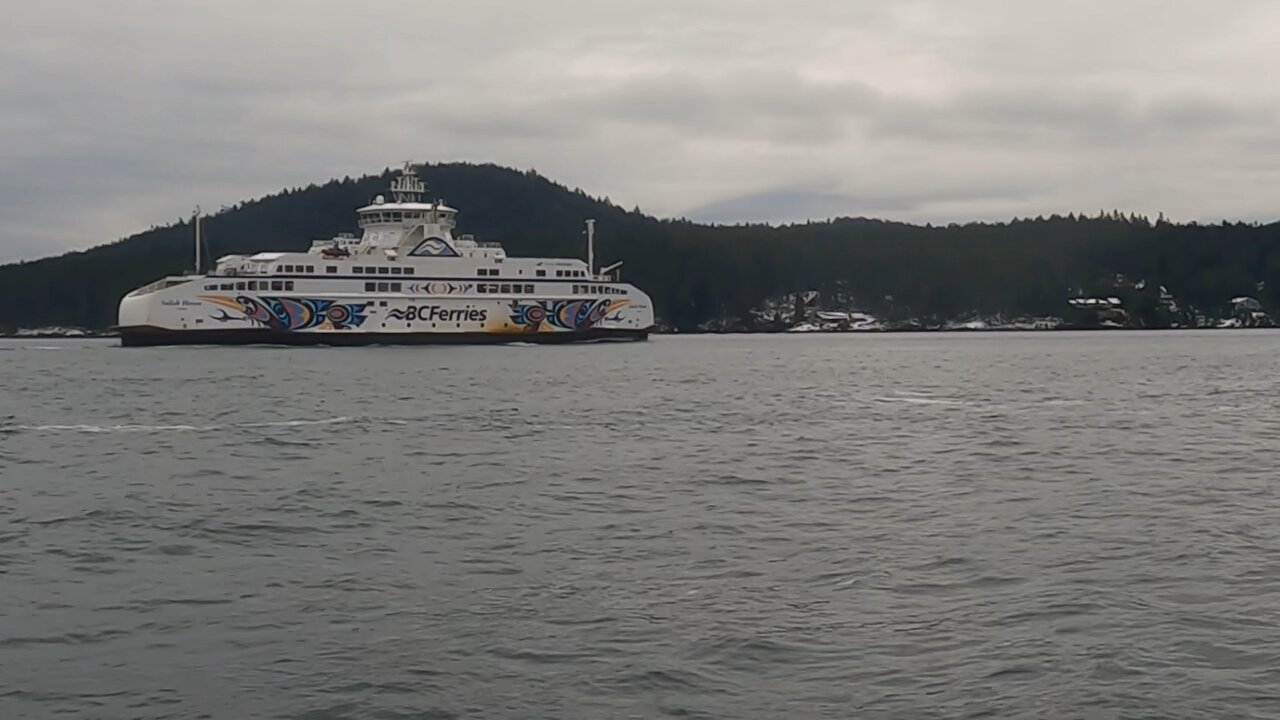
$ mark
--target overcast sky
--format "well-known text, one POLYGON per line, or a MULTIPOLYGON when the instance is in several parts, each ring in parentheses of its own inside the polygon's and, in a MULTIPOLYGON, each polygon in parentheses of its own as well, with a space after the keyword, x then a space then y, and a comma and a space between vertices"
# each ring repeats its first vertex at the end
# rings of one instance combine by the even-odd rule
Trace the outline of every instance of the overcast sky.
POLYGON ((663 0, 414 1, 286 0, 0 0, 0 263, 100 244, 187 215, 196 203, 210 209, 291 186, 378 171, 406 160, 490 162, 527 169, 653 214, 721 221, 787 221, 846 214, 942 222, 1117 208, 1186 220, 1280 218, 1280 82, 1280 3, 1269 0, 828 0, 663 0))

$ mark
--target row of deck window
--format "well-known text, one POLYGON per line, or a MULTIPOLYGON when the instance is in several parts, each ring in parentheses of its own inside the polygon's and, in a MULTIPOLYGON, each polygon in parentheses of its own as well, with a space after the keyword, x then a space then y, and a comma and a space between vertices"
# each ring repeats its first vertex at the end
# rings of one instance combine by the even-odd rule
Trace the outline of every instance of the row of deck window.
MULTIPOLYGON (((493 278, 498 277, 498 268, 476 268, 476 274, 483 278, 493 278)), ((534 274, 536 277, 543 278, 547 277, 547 270, 535 270, 534 274)), ((519 273, 524 274, 525 270, 515 270, 519 273)))
MULTIPOLYGON (((358 223, 363 228, 366 224, 393 223, 407 221, 431 220, 430 213, 424 212, 413 212, 392 211, 388 212, 368 212, 361 215, 358 223)), ((452 213, 446 210, 438 212, 438 220, 445 224, 452 225, 452 213)))
POLYGON ((251 280, 231 283, 221 283, 205 284, 203 289, 211 291, 290 291, 294 290, 294 282, 290 280, 281 281, 277 280, 270 281, 262 280, 251 280))
POLYGON ((484 294, 523 294, 521 293, 531 294, 535 292, 534 286, 530 284, 486 283, 477 283, 476 288, 477 293, 484 294))
MULTIPOLYGON (((290 291, 294 290, 294 280, 250 280, 231 283, 219 283, 205 284, 204 289, 210 291, 290 291)), ((535 292, 535 286, 531 284, 487 283, 477 283, 476 292, 482 294, 531 294, 535 292)), ((621 287, 606 285, 573 285, 572 294, 626 294, 626 290, 621 287)), ((365 282, 364 289, 368 292, 402 292, 402 282, 365 282)))
MULTIPOLYGON (((585 271, 572 270, 555 270, 555 277, 561 278, 574 277, 586 277, 585 271)), ((477 275, 483 277, 498 276, 500 272, 498 268, 477 268, 477 275)), ((548 272, 544 269, 538 269, 534 272, 536 277, 546 277, 548 272)), ((521 274, 524 271, 520 270, 521 274)))
MULTIPOLYGON (((415 275, 414 268, 408 266, 392 265, 382 265, 380 266, 356 266, 351 269, 354 274, 372 275, 376 274, 391 275, 415 275)), ((276 272, 286 274, 315 274, 315 265, 299 265, 285 264, 274 267, 276 272)), ((577 270, 555 270, 555 277, 561 278, 580 277, 586 277, 585 271, 577 270)), ((478 268, 477 275, 483 277, 495 277, 499 275, 499 268, 478 268)), ((339 266, 325 266, 325 274, 338 274, 339 266)), ((535 273, 536 277, 546 277, 547 271, 539 268, 535 273)))
POLYGON ((616 295, 626 294, 626 290, 622 287, 607 285, 573 285, 573 294, 618 294, 616 295))
MULTIPOLYGON (((586 277, 586 272, 579 270, 555 270, 555 277, 559 278, 582 277, 586 277)), ((499 269, 495 268, 477 268, 477 275, 482 277, 499 275, 499 269)), ((536 277, 546 277, 548 272, 544 269, 538 269, 534 272, 536 277)))
MULTIPOLYGON (((351 269, 354 274, 372 275, 376 274, 391 275, 415 275, 414 268, 408 266, 392 265, 380 266, 356 266, 351 269)), ((298 265, 286 264, 277 266, 274 271, 285 274, 315 274, 315 265, 298 265)), ((580 277, 586 277, 585 271, 575 270, 557 270, 554 275, 559 278, 580 277)), ((500 272, 498 268, 478 268, 477 275, 483 277, 496 277, 500 272)), ((339 266, 325 266, 325 273, 330 274, 338 274, 339 266)), ((539 268, 535 273, 536 277, 547 277, 547 271, 539 268)))
MULTIPOLYGON (((352 268, 352 273, 370 275, 379 274, 402 275, 414 275, 414 268, 406 266, 390 265, 392 266, 357 266, 352 268)), ((315 274, 315 265, 286 265, 276 266, 275 271, 284 274, 315 274)), ((325 273, 330 274, 338 274, 339 266, 325 266, 325 273)))

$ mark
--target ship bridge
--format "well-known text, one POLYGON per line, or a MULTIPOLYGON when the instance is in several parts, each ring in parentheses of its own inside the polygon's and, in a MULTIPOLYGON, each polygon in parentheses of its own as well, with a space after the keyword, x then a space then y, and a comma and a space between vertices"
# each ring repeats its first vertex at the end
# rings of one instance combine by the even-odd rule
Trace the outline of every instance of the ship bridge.
POLYGON ((443 200, 423 202, 426 188, 412 164, 407 163, 391 185, 391 199, 378 194, 369 205, 357 209, 359 226, 363 232, 359 239, 348 236, 313 242, 310 252, 328 254, 366 254, 379 253, 391 256, 440 258, 459 257, 500 261, 507 257, 500 244, 479 242, 467 235, 455 238, 453 231, 456 226, 457 210, 445 204, 443 200))

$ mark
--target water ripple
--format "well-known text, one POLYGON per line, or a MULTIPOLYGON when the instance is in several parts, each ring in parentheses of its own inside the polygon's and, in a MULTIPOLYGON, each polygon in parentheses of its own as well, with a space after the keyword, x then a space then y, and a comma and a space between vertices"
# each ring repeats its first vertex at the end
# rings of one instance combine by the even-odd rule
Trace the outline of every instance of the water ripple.
POLYGON ((5 344, 0 373, 0 717, 526 718, 681 717, 690 718, 1275 717, 1280 683, 1280 531, 1272 449, 1280 435, 1280 336, 1270 333, 659 338, 643 346, 302 350, 274 348, 131 352, 93 341, 57 343, 61 353, 5 344))

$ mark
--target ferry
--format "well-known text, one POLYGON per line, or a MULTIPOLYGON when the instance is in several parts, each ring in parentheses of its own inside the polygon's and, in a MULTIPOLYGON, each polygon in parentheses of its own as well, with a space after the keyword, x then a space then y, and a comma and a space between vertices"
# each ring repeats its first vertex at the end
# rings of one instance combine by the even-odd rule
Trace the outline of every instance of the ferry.
POLYGON ((380 194, 369 205, 356 209, 361 237, 350 234, 314 241, 307 252, 268 252, 220 257, 208 273, 200 272, 200 215, 193 217, 197 260, 194 272, 164 278, 128 293, 120 302, 116 329, 124 346, 192 344, 237 344, 338 345, 459 343, 549 343, 647 339, 654 325, 652 302, 646 293, 620 279, 619 263, 594 270, 594 220, 586 220, 587 259, 508 257, 500 243, 476 241, 471 235, 454 235, 458 211, 439 200, 424 202, 425 187, 414 165, 407 163, 390 185, 391 200, 380 194))

